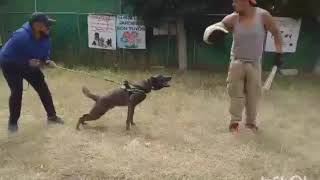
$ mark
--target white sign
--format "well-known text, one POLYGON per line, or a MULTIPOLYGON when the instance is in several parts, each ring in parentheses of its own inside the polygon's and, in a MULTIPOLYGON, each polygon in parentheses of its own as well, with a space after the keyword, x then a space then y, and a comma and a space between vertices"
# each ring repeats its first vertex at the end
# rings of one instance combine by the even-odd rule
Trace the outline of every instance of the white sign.
MULTIPOLYGON (((283 48, 283 52, 292 53, 296 52, 297 45, 299 37, 300 30, 301 24, 301 19, 297 20, 290 18, 280 17, 276 17, 274 18, 280 30, 283 44, 282 43, 283 48)), ((274 37, 270 34, 272 33, 268 32, 265 51, 268 52, 274 52, 276 51, 274 41, 274 37)))
POLYGON ((88 18, 88 35, 89 39, 88 43, 90 48, 104 49, 115 50, 116 48, 116 22, 115 24, 116 19, 115 16, 105 16, 93 15, 89 15, 88 18))
POLYGON ((118 15, 117 18, 117 45, 119 48, 134 49, 146 49, 146 33, 145 31, 146 29, 143 23, 144 22, 138 19, 138 18, 134 16, 122 15, 118 15))

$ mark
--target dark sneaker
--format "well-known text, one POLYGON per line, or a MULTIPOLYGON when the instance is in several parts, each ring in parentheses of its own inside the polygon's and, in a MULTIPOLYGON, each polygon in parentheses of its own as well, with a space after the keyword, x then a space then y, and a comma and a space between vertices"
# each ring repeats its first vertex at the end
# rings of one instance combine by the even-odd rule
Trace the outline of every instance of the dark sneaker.
POLYGON ((8 131, 11 133, 16 133, 18 130, 19 129, 17 124, 11 125, 13 124, 9 124, 8 127, 8 131))
POLYGON ((239 130, 239 123, 234 123, 236 122, 232 123, 229 125, 229 131, 232 133, 240 131, 239 130))
POLYGON ((255 132, 256 132, 260 129, 254 124, 246 124, 245 127, 255 132))
POLYGON ((51 124, 64 124, 64 121, 62 120, 63 119, 57 116, 53 117, 48 117, 48 123, 51 124))

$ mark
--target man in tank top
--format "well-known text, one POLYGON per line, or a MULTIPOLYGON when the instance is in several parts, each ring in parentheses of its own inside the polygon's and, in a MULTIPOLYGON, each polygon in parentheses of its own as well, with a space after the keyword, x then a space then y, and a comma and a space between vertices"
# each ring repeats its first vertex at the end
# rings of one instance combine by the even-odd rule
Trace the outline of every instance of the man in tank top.
POLYGON ((233 5, 235 12, 225 17, 222 21, 222 23, 229 32, 233 32, 233 42, 231 52, 231 61, 227 80, 228 84, 227 88, 231 101, 230 106, 231 122, 229 128, 230 132, 238 132, 239 124, 242 120, 242 116, 244 109, 246 114, 245 125, 246 127, 255 131, 259 129, 256 124, 257 110, 258 103, 261 95, 261 60, 264 49, 264 45, 267 31, 270 31, 274 37, 276 50, 277 51, 274 65, 280 66, 282 63, 281 57, 282 51, 281 37, 278 28, 269 12, 263 9, 256 7, 256 0, 233 0, 233 5))

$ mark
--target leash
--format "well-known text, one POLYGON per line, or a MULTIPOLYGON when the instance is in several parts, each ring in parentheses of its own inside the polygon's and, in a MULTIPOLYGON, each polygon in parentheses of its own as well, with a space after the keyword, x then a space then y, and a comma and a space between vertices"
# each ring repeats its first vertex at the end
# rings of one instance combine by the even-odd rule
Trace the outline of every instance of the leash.
MULTIPOLYGON (((71 69, 56 65, 55 68, 65 71, 75 73, 82 74, 92 78, 98 79, 102 79, 103 80, 114 84, 119 85, 121 86, 126 84, 131 85, 133 85, 127 81, 124 81, 124 83, 122 83, 109 79, 105 78, 101 78, 97 76, 96 76, 84 71, 75 70, 71 69)), ((22 91, 27 91, 30 87, 30 83, 29 82, 27 88, 22 91)))
MULTIPOLYGON (((74 73, 82 74, 92 78, 98 79, 102 79, 102 78, 99 77, 91 74, 87 72, 83 71, 75 70, 71 69, 56 65, 55 68, 65 71, 71 72, 74 73)), ((122 85, 124 84, 110 79, 104 78, 103 78, 103 80, 117 85, 122 85)), ((28 91, 29 87, 30 89, 30 84, 28 81, 28 85, 27 88, 23 89, 23 91, 28 91)))
MULTIPOLYGON (((137 87, 128 81, 126 80, 123 81, 123 83, 118 82, 110 79, 104 78, 103 79, 104 80, 111 83, 122 86, 122 88, 126 90, 127 91, 132 94, 133 93, 137 93, 146 94, 146 91, 142 89, 137 88, 137 87)), ((83 71, 75 70, 67 68, 60 66, 57 65, 56 68, 62 70, 69 72, 81 74, 86 75, 86 76, 98 79, 102 79, 102 78, 99 77, 91 74, 87 72, 83 71)))
MULTIPOLYGON (((82 74, 92 78, 101 79, 100 77, 96 76, 84 71, 75 70, 67 68, 60 66, 57 65, 56 68, 62 70, 74 73, 82 74)), ((124 84, 110 79, 104 78, 103 78, 103 80, 111 83, 119 85, 123 85, 124 84)))

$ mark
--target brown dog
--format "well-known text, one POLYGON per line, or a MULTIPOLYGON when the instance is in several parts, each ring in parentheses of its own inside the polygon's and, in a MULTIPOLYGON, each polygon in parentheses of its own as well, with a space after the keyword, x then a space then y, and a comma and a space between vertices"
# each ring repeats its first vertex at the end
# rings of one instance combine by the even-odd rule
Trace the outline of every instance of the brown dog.
POLYGON ((101 96, 93 94, 84 86, 83 91, 84 95, 90 98, 96 102, 94 106, 89 113, 82 116, 79 120, 76 127, 79 131, 81 123, 84 126, 86 121, 93 121, 98 119, 102 116, 109 110, 117 106, 128 106, 128 111, 126 125, 126 129, 129 130, 131 125, 134 126, 133 118, 135 107, 143 101, 145 100, 147 94, 154 90, 159 90, 166 87, 171 87, 168 83, 173 77, 168 77, 161 75, 156 75, 158 76, 153 76, 146 80, 136 82, 131 86, 126 82, 123 88, 118 88, 112 91, 108 94, 104 96, 101 96))

